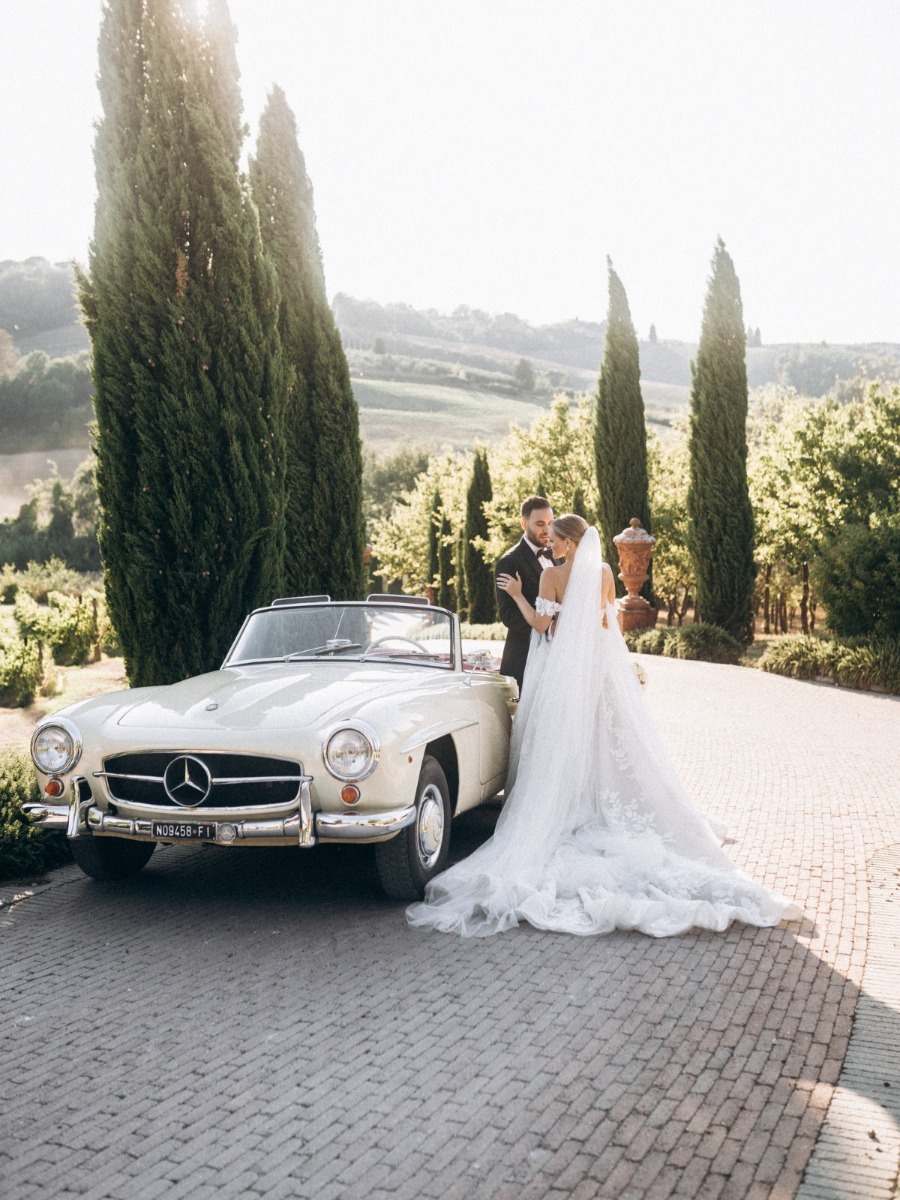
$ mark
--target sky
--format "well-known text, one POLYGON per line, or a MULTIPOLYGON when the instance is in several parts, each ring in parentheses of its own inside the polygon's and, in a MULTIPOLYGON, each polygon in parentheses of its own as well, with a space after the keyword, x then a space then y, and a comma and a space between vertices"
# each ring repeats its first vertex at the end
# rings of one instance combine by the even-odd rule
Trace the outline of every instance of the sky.
MULTIPOLYGON (((607 307, 607 256, 624 283, 639 336, 697 340, 713 247, 721 235, 740 278, 746 324, 760 328, 764 342, 900 342, 900 71, 900 4, 892 0, 441 0, 231 0, 251 148, 270 86, 280 84, 293 108, 313 188, 328 291, 449 312, 461 304, 541 322, 603 319, 607 307)), ((94 217, 93 126, 101 115, 96 80, 100 0, 0 0, 0 114, 4 162, 0 182, 0 259, 85 260, 94 217)))

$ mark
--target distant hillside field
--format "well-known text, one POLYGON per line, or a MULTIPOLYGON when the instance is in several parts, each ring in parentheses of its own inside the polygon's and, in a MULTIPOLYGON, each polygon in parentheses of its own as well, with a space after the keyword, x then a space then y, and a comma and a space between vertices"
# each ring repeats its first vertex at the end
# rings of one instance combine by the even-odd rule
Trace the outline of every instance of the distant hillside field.
POLYGON ((42 331, 26 336, 16 336, 15 341, 16 348, 23 357, 35 350, 42 351, 52 358, 72 356, 90 350, 90 340, 86 329, 80 322, 42 331))
MULTIPOLYGON (((490 313, 461 304, 450 314, 399 303, 385 304, 338 294, 331 303, 348 359, 364 444, 380 455, 407 440, 437 450, 444 446, 465 449, 503 437, 513 422, 528 425, 560 391, 574 397, 595 392, 604 349, 605 322, 574 319, 544 326, 533 325, 512 313, 490 313)), ((22 358, 0 375, 0 450, 39 451, 54 457, 56 446, 89 446, 85 414, 90 411, 90 379, 86 357, 77 363, 73 357, 88 349, 87 332, 79 322, 71 264, 32 258, 22 262, 0 261, 0 325, 22 358), (40 350, 52 360, 41 367, 27 355, 40 350), (32 392, 22 395, 30 369, 32 392), (55 421, 40 415, 53 409, 55 421)), ((793 387, 804 396, 832 395, 840 383, 864 375, 870 379, 900 380, 900 344, 822 345, 749 345, 746 358, 750 388, 773 384, 793 387)), ((661 437, 669 437, 687 412, 696 343, 662 339, 640 341, 641 383, 648 423, 661 437)), ((0 489, 11 487, 20 504, 26 497, 3 461, 15 456, 0 453, 0 489)))
POLYGON ((470 449, 476 442, 490 443, 504 436, 512 423, 528 426, 548 406, 533 401, 501 396, 488 392, 427 383, 359 379, 354 377, 351 382, 359 408, 361 433, 364 444, 378 454, 389 452, 405 441, 436 448, 470 449))

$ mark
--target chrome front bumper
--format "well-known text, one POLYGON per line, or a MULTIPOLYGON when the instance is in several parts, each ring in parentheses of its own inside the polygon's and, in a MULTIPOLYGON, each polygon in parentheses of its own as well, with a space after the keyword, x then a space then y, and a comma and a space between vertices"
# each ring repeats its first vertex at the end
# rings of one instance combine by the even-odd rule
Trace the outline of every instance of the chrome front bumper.
MULTIPOLYGON (((71 804, 26 803, 22 808, 31 823, 46 829, 65 830, 69 838, 95 834, 151 839, 153 822, 202 821, 217 826, 215 844, 232 845, 245 841, 272 840, 282 843, 289 841, 303 847, 313 846, 319 841, 374 841, 393 836, 414 822, 416 813, 414 805, 377 813, 312 811, 309 784, 303 783, 298 800, 298 811, 284 818, 212 817, 195 809, 162 810, 150 816, 131 818, 105 812, 88 800, 80 800, 79 780, 72 780, 70 785, 71 804)), ((170 839, 153 838, 159 842, 170 839)))

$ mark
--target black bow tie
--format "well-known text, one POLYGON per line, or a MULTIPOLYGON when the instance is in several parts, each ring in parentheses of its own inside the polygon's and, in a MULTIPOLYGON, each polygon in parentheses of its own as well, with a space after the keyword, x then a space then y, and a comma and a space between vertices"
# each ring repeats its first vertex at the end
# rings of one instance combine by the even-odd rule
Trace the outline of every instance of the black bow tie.
POLYGON ((537 551, 536 557, 549 559, 552 561, 553 556, 552 554, 552 550, 548 548, 542 548, 537 551))

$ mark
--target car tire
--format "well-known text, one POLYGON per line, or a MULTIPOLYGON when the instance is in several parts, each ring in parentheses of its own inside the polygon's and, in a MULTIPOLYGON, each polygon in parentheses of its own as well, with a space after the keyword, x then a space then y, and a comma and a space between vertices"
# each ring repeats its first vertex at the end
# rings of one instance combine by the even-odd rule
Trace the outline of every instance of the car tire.
POLYGON ((416 820, 392 840, 376 845, 376 865, 383 890, 391 898, 408 901, 422 899, 426 884, 444 868, 449 852, 451 809, 447 780, 439 763, 429 755, 423 761, 416 792, 416 820))
POLYGON ((94 879, 103 882, 123 880, 136 876, 143 868, 157 847, 155 842, 131 841, 119 838, 96 838, 91 835, 70 840, 69 845, 76 863, 85 874, 94 879))

